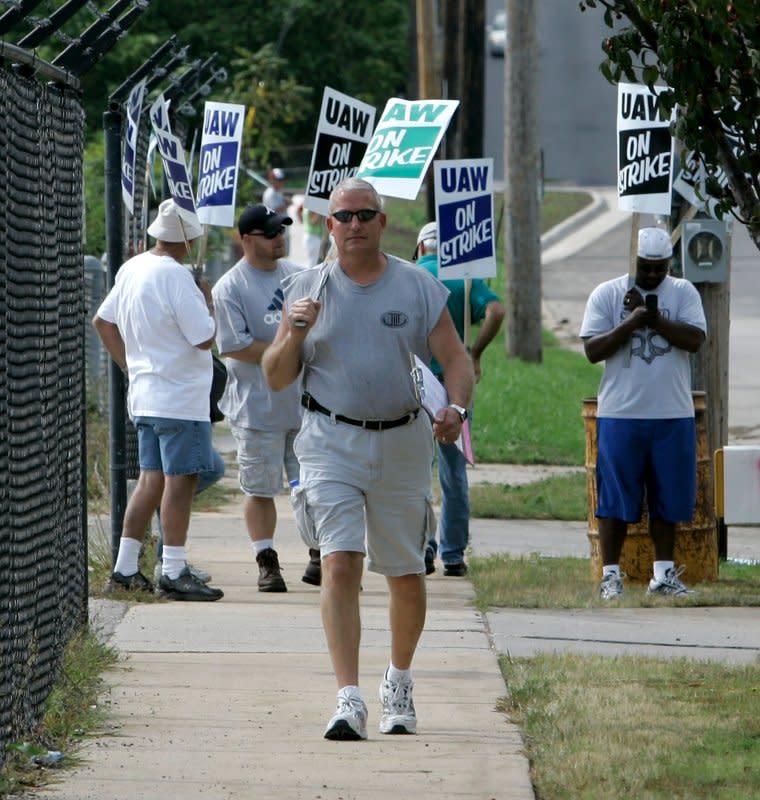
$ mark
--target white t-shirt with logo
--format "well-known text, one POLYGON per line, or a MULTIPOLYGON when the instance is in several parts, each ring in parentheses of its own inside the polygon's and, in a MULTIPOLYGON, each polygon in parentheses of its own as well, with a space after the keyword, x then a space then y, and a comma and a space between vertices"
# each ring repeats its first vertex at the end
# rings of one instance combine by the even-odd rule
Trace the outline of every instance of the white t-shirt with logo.
MULTIPOLYGON (((636 329, 628 343, 606 360, 597 400, 597 417, 632 419, 668 419, 694 417, 694 410, 691 389, 691 372, 688 352, 674 346, 652 329, 648 327, 636 329)), ((598 285, 588 299, 580 333, 582 339, 608 332, 617 326, 629 313, 623 307, 624 296, 629 289, 629 276, 623 276, 598 285)), ((657 294, 659 312, 672 320, 688 324, 706 332, 706 321, 699 293, 688 280, 667 276, 653 293, 637 287, 642 296, 657 294)))
MULTIPOLYGON (((274 271, 266 271, 254 268, 243 258, 218 280, 213 289, 217 320, 217 348, 221 354, 241 350, 255 341, 272 342, 281 320, 283 300, 282 280, 304 268, 280 258, 274 271)), ((228 376, 225 392, 218 407, 232 423, 240 427, 266 431, 280 431, 298 429, 301 421, 300 380, 278 392, 273 392, 268 386, 260 364, 244 362, 233 358, 225 358, 228 376)))
POLYGON ((169 256, 159 256, 148 250, 129 260, 118 270, 113 287, 97 311, 99 318, 117 325, 125 344, 129 380, 128 405, 131 418, 142 416, 201 421, 209 421, 209 399, 212 376, 211 352, 195 346, 210 339, 214 333, 215 324, 207 308, 205 300, 189 269, 169 256))

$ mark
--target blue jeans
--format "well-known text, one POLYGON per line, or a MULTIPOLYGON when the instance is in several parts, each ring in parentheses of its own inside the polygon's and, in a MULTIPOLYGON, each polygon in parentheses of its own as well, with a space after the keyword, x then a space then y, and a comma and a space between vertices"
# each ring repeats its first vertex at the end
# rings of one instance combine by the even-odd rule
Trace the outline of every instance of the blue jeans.
POLYGON ((429 544, 435 552, 439 551, 443 565, 463 563, 465 551, 469 541, 469 527, 470 509, 466 461, 464 456, 455 444, 444 444, 437 442, 439 478, 442 492, 442 502, 440 519, 438 528, 440 544, 439 548, 434 537, 429 540, 429 544))

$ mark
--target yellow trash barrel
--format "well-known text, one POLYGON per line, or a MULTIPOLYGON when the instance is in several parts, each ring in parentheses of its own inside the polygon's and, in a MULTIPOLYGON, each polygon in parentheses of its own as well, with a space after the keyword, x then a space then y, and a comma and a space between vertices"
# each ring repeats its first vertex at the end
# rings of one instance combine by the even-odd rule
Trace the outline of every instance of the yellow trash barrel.
MULTIPOLYGON (((677 567, 683 564, 685 568, 682 579, 686 584, 718 580, 718 549, 716 521, 713 500, 712 472, 708 448, 706 420, 706 393, 696 390, 693 394, 697 442, 697 492, 694 518, 689 523, 677 523, 674 560, 677 567)), ((586 444, 585 457, 587 484, 588 533, 591 561, 591 578, 595 583, 601 580, 602 565, 599 542, 598 522, 595 515, 598 499, 596 476, 596 467, 598 447, 596 418, 597 397, 583 399, 583 412, 586 444)), ((652 575, 654 552, 648 529, 648 516, 645 497, 641 522, 629 525, 620 560, 621 570, 631 582, 648 582, 652 575)))

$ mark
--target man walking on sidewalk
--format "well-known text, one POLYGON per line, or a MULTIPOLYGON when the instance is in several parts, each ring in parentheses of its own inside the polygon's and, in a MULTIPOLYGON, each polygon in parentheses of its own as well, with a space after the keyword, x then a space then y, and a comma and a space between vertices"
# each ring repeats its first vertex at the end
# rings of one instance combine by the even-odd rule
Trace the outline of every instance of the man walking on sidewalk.
POLYGON ((381 251, 380 240, 387 221, 380 198, 370 183, 351 177, 332 190, 326 223, 337 248, 338 260, 298 274, 286 282, 284 314, 274 341, 263 357, 263 368, 270 386, 278 392, 303 375, 302 405, 307 409, 295 447, 302 470, 296 505, 302 536, 322 551, 322 621, 338 687, 337 708, 323 735, 330 740, 366 739, 367 708, 358 685, 361 628, 359 594, 365 554, 368 569, 385 575, 390 595, 391 658, 380 686, 382 713, 379 728, 382 734, 416 733, 411 665, 426 616, 424 548, 434 523, 431 507, 432 438, 429 418, 418 410, 410 374, 410 352, 428 362, 432 353, 442 364, 451 405, 439 412, 431 430, 439 440, 449 442, 458 438, 463 420, 453 404, 469 405, 473 382, 472 365, 446 309, 447 290, 426 272, 381 251))
POLYGON ((192 504, 200 473, 213 471, 215 464, 212 444, 209 400, 212 378, 211 348, 214 340, 215 324, 211 292, 207 282, 196 283, 191 273, 182 263, 189 254, 190 243, 202 235, 202 227, 182 220, 172 199, 160 204, 156 218, 146 231, 157 240, 153 248, 127 261, 118 271, 115 283, 95 315, 92 323, 113 360, 129 375, 128 410, 137 430, 140 471, 137 486, 127 505, 117 560, 107 588, 148 591, 154 586, 138 569, 139 553, 153 514, 159 506, 164 538, 162 573, 157 586, 158 593, 172 600, 213 601, 223 597, 223 591, 205 585, 186 566, 186 543, 192 504))
MULTIPOLYGON (((218 317, 217 347, 221 357, 225 358, 228 372, 227 386, 218 407, 229 420, 232 434, 236 441, 240 488, 244 494, 244 519, 259 568, 258 589, 262 592, 283 592, 287 590, 274 544, 277 515, 274 498, 283 490, 283 465, 289 482, 299 479, 299 465, 293 450, 293 443, 301 422, 300 393, 297 383, 278 393, 270 391, 261 369, 261 357, 272 340, 280 322, 283 297, 281 280, 303 269, 284 259, 284 229, 292 223, 292 218, 260 204, 247 207, 240 215, 238 225, 244 256, 215 285, 213 292, 218 317)), ((320 568, 318 554, 307 569, 308 582, 319 583, 319 577, 311 574, 320 568)))

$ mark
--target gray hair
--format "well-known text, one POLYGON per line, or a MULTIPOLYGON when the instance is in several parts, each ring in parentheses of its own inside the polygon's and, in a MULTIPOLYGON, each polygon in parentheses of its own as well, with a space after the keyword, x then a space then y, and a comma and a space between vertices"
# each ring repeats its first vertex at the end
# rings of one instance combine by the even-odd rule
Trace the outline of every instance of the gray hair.
POLYGON ((352 176, 345 179, 335 186, 331 192, 329 198, 329 209, 333 210, 333 201, 340 193, 350 191, 367 191, 373 196, 375 207, 382 212, 384 205, 383 200, 371 183, 363 179, 352 176))

